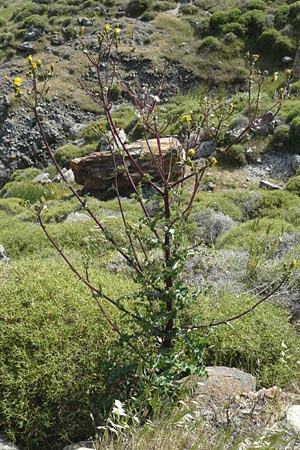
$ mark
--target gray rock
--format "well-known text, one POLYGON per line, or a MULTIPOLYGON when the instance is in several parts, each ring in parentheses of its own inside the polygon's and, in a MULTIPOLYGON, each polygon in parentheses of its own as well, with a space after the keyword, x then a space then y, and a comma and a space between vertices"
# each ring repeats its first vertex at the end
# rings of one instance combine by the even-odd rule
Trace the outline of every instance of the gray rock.
POLYGON ((38 183, 43 185, 46 184, 51 183, 51 178, 50 180, 49 174, 47 171, 46 173, 42 173, 37 175, 33 180, 34 183, 38 183))
POLYGON ((284 189, 283 188, 283 187, 279 185, 276 185, 266 180, 260 180, 259 187, 263 189, 274 190, 284 189))
MULTIPOLYGON (((116 148, 117 147, 115 143, 113 141, 111 132, 110 131, 106 133, 105 134, 101 139, 100 142, 100 151, 105 151, 109 149, 113 146, 113 148, 116 148)), ((122 129, 117 129, 118 135, 122 143, 126 143, 127 141, 127 136, 124 130, 122 129)))
MULTIPOLYGON (((0 244, 0 263, 4 262, 8 262, 10 260, 9 257, 8 257, 4 247, 0 244)), ((1 447, 0 449, 1 450, 1 447)))
POLYGON ((297 433, 300 433, 300 405, 293 405, 289 407, 286 414, 286 421, 289 426, 297 433))
MULTIPOLYGON (((68 170, 64 168, 62 171, 66 180, 67 183, 73 183, 75 180, 74 174, 72 170, 73 169, 68 169, 68 170)), ((60 174, 59 174, 51 181, 56 182, 61 182, 62 180, 62 178, 60 174)))
POLYGON ((69 445, 63 448, 65 449, 62 450, 82 450, 91 449, 95 449, 95 447, 94 442, 90 441, 81 441, 81 442, 74 444, 69 445))
POLYGON ((295 155, 292 156, 291 161, 291 165, 294 171, 296 172, 297 170, 300 166, 300 155, 295 154, 295 155))
POLYGON ((18 46, 18 50, 24 50, 33 52, 34 50, 34 45, 33 43, 29 41, 27 41, 20 43, 18 46))
POLYGON ((24 37, 25 41, 34 41, 38 39, 43 33, 43 31, 41 28, 35 27, 30 27, 28 31, 24 34, 24 37))
POLYGON ((74 213, 70 213, 65 220, 66 223, 70 223, 87 221, 90 220, 90 217, 86 214, 78 212, 72 212, 74 213))
POLYGON ((293 65, 292 69, 293 73, 293 79, 298 79, 300 76, 300 46, 299 46, 296 52, 296 54, 293 65))
POLYGON ((202 379, 198 380, 194 391, 195 397, 206 398, 212 398, 218 401, 223 401, 235 395, 247 392, 254 392, 256 389, 256 381, 255 377, 238 369, 221 366, 214 366, 212 367, 207 367, 206 370, 208 375, 207 379, 202 379))
POLYGON ((209 140, 201 143, 199 147, 196 151, 195 156, 196 159, 204 158, 210 156, 211 156, 214 151, 214 141, 210 140, 209 140))
POLYGON ((18 447, 14 445, 9 443, 3 439, 1 437, 0 440, 0 450, 19 450, 19 448, 18 447))
POLYGON ((288 56, 284 56, 283 58, 282 56, 282 62, 285 64, 291 64, 293 62, 293 58, 292 58, 288 56))

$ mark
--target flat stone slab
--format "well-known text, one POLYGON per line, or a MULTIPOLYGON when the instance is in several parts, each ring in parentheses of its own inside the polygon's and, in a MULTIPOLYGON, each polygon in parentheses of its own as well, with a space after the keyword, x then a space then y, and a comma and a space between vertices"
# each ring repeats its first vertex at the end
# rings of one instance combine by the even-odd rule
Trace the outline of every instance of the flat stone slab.
POLYGON ((195 395, 207 399, 211 398, 220 401, 245 392, 254 392, 256 389, 256 381, 255 377, 238 369, 221 366, 215 366, 213 367, 207 367, 206 370, 208 375, 207 379, 201 379, 197 382, 195 390, 195 395))

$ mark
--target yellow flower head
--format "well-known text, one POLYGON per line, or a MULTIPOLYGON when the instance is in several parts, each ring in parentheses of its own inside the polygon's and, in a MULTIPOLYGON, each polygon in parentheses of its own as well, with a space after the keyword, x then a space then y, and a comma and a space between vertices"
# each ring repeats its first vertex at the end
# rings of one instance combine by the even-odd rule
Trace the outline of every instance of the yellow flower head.
POLYGON ((82 25, 79 30, 79 35, 82 36, 83 36, 85 29, 84 25, 83 27, 82 25))
POLYGON ((114 28, 114 33, 115 37, 119 36, 119 35, 121 32, 121 28, 117 27, 114 28))
POLYGON ((273 82, 277 81, 278 77, 278 72, 274 72, 272 79, 273 82))
POLYGON ((42 60, 40 59, 39 58, 36 62, 38 68, 41 68, 42 64, 42 60))
POLYGON ((107 33, 111 32, 112 29, 110 24, 109 23, 105 23, 107 24, 104 24, 103 30, 106 34, 107 33))
POLYGON ((194 157, 196 152, 194 148, 190 148, 189 150, 188 148, 187 154, 189 158, 190 158, 194 157))
POLYGON ((258 54, 253 54, 253 60, 254 62, 258 60, 260 57, 260 55, 258 54))
POLYGON ((36 71, 37 67, 37 63, 33 62, 32 61, 31 67, 33 71, 36 71))
POLYGON ((285 72, 287 82, 289 79, 290 79, 292 74, 292 70, 291 69, 287 69, 285 72))
POLYGON ((32 61, 32 55, 30 55, 27 57, 27 60, 31 65, 32 61))
POLYGON ((181 120, 181 122, 185 124, 189 124, 192 120, 191 115, 185 114, 187 115, 183 115, 180 120, 181 120))
POLYGON ((230 103, 230 107, 232 110, 236 108, 236 103, 232 102, 230 103))
POLYGON ((14 79, 14 86, 17 88, 21 86, 23 81, 21 78, 17 77, 14 79))
POLYGON ((217 163, 217 159, 213 157, 210 159, 211 166, 212 165, 218 164, 217 163))
POLYGON ((295 259, 293 259, 290 264, 290 265, 291 268, 295 268, 297 264, 297 260, 295 259))

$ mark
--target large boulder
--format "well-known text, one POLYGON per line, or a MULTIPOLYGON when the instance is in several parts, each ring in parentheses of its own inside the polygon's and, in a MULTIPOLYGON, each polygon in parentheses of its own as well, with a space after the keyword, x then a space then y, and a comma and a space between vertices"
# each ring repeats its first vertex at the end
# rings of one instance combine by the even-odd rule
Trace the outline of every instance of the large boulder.
MULTIPOLYGON (((73 159, 71 165, 77 183, 83 185, 85 191, 98 191, 104 193, 112 189, 115 184, 115 176, 114 158, 118 167, 122 167, 122 159, 119 153, 115 152, 113 158, 111 150, 99 151, 84 157, 73 159)), ((155 181, 159 180, 159 174, 157 165, 160 164, 160 154, 156 138, 145 141, 141 140, 126 146, 134 160, 145 174, 155 181)), ((181 148, 179 141, 175 138, 162 138, 160 141, 160 147, 163 160, 164 169, 166 175, 171 174, 175 176, 178 171, 180 166, 178 162, 180 156, 181 148)), ((124 194, 133 190, 128 176, 120 171, 118 174, 118 188, 120 193, 124 194)), ((130 159, 126 156, 126 163, 132 178, 136 184, 144 180, 130 159)))

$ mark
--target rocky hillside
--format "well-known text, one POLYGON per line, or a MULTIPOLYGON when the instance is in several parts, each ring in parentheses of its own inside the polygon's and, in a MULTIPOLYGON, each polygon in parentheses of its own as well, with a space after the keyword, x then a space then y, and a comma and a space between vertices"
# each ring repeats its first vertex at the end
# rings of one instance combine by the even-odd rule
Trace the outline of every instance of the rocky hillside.
MULTIPOLYGON (((29 53, 55 66, 55 74, 47 102, 43 106, 46 133, 53 149, 70 142, 80 146, 82 141, 78 143, 82 126, 99 117, 101 113, 88 99, 80 88, 77 79, 93 80, 93 73, 82 51, 82 40, 79 35, 81 27, 84 27, 84 42, 91 49, 96 46, 97 31, 106 21, 118 24, 122 30, 122 39, 117 62, 126 81, 141 86, 145 84, 158 85, 165 66, 166 70, 166 81, 162 101, 168 101, 180 93, 186 94, 196 89, 200 93, 213 89, 216 95, 230 95, 243 91, 247 73, 244 62, 244 51, 260 52, 260 68, 281 73, 292 66, 299 38, 297 25, 300 17, 300 7, 297 2, 276 1, 271 3, 255 0, 227 0, 220 5, 216 2, 197 0, 191 2, 181 1, 107 0, 100 1, 88 0, 83 3, 77 0, 45 1, 14 1, 0 3, 1 84, 0 89, 2 97, 0 108, 1 123, 0 130, 0 188, 6 182, 14 170, 34 166, 41 167, 47 164, 43 153, 42 144, 34 122, 26 110, 18 106, 3 76, 13 78, 22 74, 29 53)), ((128 103, 121 92, 117 92, 117 103, 128 103)), ((294 96, 300 90, 297 82, 293 88, 294 96)), ((279 88, 284 76, 271 89, 279 88)))

